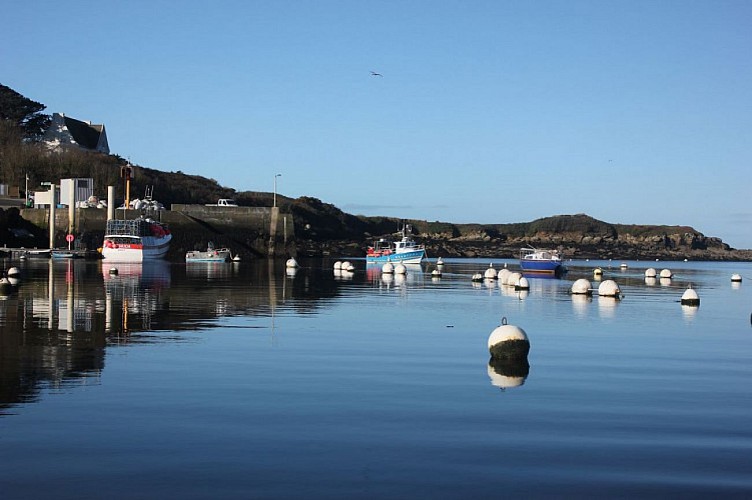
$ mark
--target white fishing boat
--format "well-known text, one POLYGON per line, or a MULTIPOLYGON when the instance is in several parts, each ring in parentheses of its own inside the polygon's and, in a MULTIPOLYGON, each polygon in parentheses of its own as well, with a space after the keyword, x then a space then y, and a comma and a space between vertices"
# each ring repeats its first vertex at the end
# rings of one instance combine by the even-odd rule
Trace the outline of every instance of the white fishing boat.
POLYGON ((229 262, 232 258, 231 251, 227 248, 223 248, 215 249, 212 242, 209 242, 206 251, 197 251, 199 250, 189 251, 186 254, 186 263, 207 262, 229 262))
POLYGON ((167 226, 151 218, 141 217, 131 220, 120 220, 114 219, 108 220, 102 250, 103 260, 114 262, 141 262, 164 258, 168 250, 172 236, 167 226))

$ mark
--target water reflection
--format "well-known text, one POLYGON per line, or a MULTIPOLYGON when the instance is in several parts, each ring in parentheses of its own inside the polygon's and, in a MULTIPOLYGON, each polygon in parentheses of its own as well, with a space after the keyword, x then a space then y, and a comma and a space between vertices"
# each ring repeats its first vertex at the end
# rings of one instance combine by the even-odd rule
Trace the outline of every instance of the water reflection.
POLYGON ((503 390, 510 388, 518 387, 523 385, 529 373, 529 364, 527 359, 518 360, 498 359, 490 359, 487 370, 492 385, 503 390))
POLYGON ((113 265, 81 260, 33 260, 24 263, 22 279, 18 287, 7 299, 0 302, 0 413, 17 404, 36 400, 40 391, 46 387, 58 387, 85 378, 98 377, 104 366, 105 348, 129 344, 181 341, 180 332, 213 326, 223 317, 241 315, 251 321, 255 317, 264 318, 259 327, 269 328, 268 317, 274 318, 280 308, 290 308, 302 313, 319 308, 321 301, 340 293, 336 283, 307 268, 297 279, 279 278, 285 265, 271 260, 252 263, 188 266, 160 261, 141 264, 121 264, 113 265))

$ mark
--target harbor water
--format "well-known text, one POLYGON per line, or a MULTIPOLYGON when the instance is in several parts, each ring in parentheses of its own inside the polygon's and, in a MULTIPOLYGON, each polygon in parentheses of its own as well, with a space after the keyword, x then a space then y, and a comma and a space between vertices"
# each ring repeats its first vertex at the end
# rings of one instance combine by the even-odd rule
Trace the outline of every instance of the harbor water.
MULTIPOLYGON (((471 276, 488 268, 491 260, 445 259, 440 278, 432 274, 436 263, 408 266, 407 276, 382 276, 380 267, 354 259, 355 272, 333 271, 334 259, 299 260, 299 269, 286 269, 284 260, 223 263, 112 265, 96 261, 29 259, 3 263, 22 272, 17 287, 2 289, 0 307, 0 491, 4 499, 47 498, 483 498, 500 497, 611 498, 750 498, 752 492, 752 263, 659 262, 566 261, 569 272, 561 279, 529 278, 530 289, 519 291, 491 280, 473 284, 471 276), (525 330, 531 346, 525 369, 489 364, 488 336, 503 320, 525 330), (574 280, 587 277, 597 289, 594 268, 619 284, 621 298, 570 295, 574 280), (680 304, 682 294, 690 285, 701 299, 698 308, 680 304), (672 279, 644 278, 649 267, 672 271, 672 279), (730 282, 736 272, 744 281, 730 282)), ((517 268, 517 261, 495 260, 493 268, 517 268)))

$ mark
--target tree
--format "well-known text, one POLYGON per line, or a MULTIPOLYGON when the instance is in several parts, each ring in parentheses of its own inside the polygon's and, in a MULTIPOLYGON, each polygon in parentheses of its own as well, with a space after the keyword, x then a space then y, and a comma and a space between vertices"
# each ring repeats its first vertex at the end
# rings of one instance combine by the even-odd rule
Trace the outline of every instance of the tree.
POLYGON ((30 100, 7 86, 0 84, 0 119, 9 121, 22 129, 26 138, 33 139, 39 139, 50 125, 51 116, 40 113, 47 107, 43 104, 30 100))

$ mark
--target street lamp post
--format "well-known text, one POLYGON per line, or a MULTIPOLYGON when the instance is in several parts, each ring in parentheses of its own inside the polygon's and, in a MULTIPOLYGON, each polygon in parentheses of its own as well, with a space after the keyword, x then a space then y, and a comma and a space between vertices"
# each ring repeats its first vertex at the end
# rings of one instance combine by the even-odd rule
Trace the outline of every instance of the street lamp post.
POLYGON ((283 174, 279 173, 274 175, 274 183, 273 202, 273 207, 275 207, 275 209, 277 205, 276 203, 277 183, 277 178, 283 176, 281 175, 283 174))

